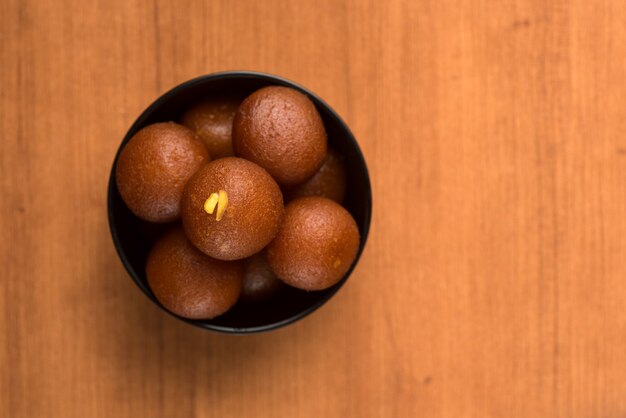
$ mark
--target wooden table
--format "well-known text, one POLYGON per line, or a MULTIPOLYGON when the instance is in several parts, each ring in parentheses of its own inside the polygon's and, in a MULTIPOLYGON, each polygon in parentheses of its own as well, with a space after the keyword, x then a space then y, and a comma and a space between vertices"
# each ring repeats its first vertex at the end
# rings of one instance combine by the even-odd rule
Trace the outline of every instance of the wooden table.
POLYGON ((1 0, 0 5, 0 351, 0 415, 8 417, 580 417, 626 417, 626 4, 622 1, 440 1, 155 1, 1 0), (131 282, 116 255, 108 231, 105 202, 109 170, 120 140, 137 115, 162 92, 194 76, 226 69, 248 69, 280 74, 308 87, 327 100, 350 124, 368 161, 376 200, 371 235, 364 255, 349 283, 321 310, 297 324, 268 334, 240 337, 212 334, 183 324, 159 311, 131 282))

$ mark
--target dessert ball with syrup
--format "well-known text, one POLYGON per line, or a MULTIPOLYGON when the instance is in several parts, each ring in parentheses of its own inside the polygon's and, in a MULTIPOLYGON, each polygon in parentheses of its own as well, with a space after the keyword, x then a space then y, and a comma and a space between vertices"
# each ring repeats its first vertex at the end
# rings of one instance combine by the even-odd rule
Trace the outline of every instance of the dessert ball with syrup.
POLYGON ((271 268, 281 280, 294 287, 305 290, 323 290, 336 284, 346 273, 352 264, 358 251, 360 239, 357 225, 348 211, 332 200, 321 197, 303 197, 293 201, 286 206, 282 224, 276 237, 267 248, 267 259, 271 268))
POLYGON ((181 119, 181 123, 195 132, 204 143, 213 159, 217 159, 234 155, 232 143, 232 131, 233 119, 241 100, 231 97, 224 97, 220 98, 208 99, 198 103, 186 111, 181 119))
POLYGON ((116 168, 116 181, 119 192, 127 207, 139 218, 152 222, 170 222, 180 217, 180 203, 183 190, 188 180, 200 167, 209 161, 209 155, 205 147, 196 135, 189 129, 173 122, 151 124, 140 130, 129 140, 120 153, 116 168))
POLYGON ((271 269, 263 253, 258 253, 244 261, 244 272, 242 293, 240 298, 242 302, 252 303, 261 302, 269 299, 279 291, 285 285, 271 269))
POLYGON ((344 201, 347 185, 347 177, 342 157, 338 152, 333 149, 329 148, 323 163, 319 170, 308 180, 300 185, 287 189, 288 200, 292 200, 299 197, 312 196, 319 196, 328 198, 340 204, 344 201))
POLYGON ((307 96, 291 88, 276 86, 269 86, 256 91, 246 98, 238 108, 233 123, 233 147, 236 155, 254 162, 266 169, 279 184, 288 186, 302 183, 314 175, 321 165, 326 154, 327 138, 322 120, 314 105, 307 96))
POLYGON ((193 319, 211 319, 224 313, 236 303, 242 289, 243 267, 240 261, 222 261, 214 259, 202 253, 191 244, 180 227, 175 227, 156 242, 149 254, 146 267, 146 274, 149 286, 157 299, 170 311, 182 317, 193 319))
POLYGON ((205 254, 220 260, 234 260, 246 258, 260 251, 273 239, 279 228, 284 209, 282 195, 278 185, 264 169, 249 161, 234 157, 228 157, 211 162, 200 169, 189 181, 184 191, 181 205, 182 219, 184 229, 191 242, 205 254))

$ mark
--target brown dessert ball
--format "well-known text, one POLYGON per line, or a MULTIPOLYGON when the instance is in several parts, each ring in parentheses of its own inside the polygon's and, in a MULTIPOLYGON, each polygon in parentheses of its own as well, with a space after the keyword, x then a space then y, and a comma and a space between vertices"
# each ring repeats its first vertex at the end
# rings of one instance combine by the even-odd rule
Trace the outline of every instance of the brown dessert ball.
POLYGON ((283 185, 298 185, 314 175, 321 165, 326 154, 327 138, 323 122, 314 105, 307 96, 291 88, 271 86, 256 91, 244 100, 236 113, 233 123, 233 144, 236 155, 257 163, 271 174, 277 182, 283 185))
POLYGON ((228 262, 213 259, 202 253, 191 244, 180 227, 176 227, 164 235, 154 246, 150 252, 147 260, 146 273, 149 285, 155 296, 165 308, 180 316, 192 319, 211 319, 224 313, 236 303, 242 289, 243 267, 241 262, 228 262))
POLYGON ((339 282, 351 266, 358 251, 360 238, 358 228, 350 213, 334 201, 321 197, 303 197, 293 201, 286 206, 282 224, 276 237, 267 248, 267 259, 271 268, 281 280, 294 287, 305 290, 323 290, 339 282))
POLYGON ((328 152, 321 167, 314 176, 301 185, 292 188, 287 191, 288 199, 292 200, 299 197, 312 196, 319 196, 328 198, 335 201, 341 205, 345 196, 347 184, 347 178, 342 156, 333 149, 329 148, 328 152))
POLYGON ((249 257, 264 248, 276 235, 284 211, 282 196, 278 185, 266 171, 252 162, 237 157, 227 157, 212 162, 201 168, 189 181, 184 191, 182 201, 182 220, 185 231, 190 240, 196 247, 209 256, 223 260, 234 260, 249 257), (220 202, 226 202, 220 197, 214 214, 209 214, 205 207, 212 194, 222 190, 228 199, 220 219, 220 202))
POLYGON ((134 135, 123 148, 117 161, 116 172, 116 182, 120 194, 129 209, 139 218, 152 222, 170 222, 180 217, 180 203, 183 190, 188 180, 199 168, 210 160, 206 148, 193 132, 184 126, 171 122, 153 124, 143 128, 134 135))
POLYGON ((244 261, 244 272, 242 292, 240 298, 243 302, 253 303, 267 300, 279 291, 284 285, 282 282, 271 269, 263 253, 259 253, 249 258, 244 261))
POLYGON ((216 159, 234 155, 232 144, 232 131, 233 119, 241 100, 229 97, 224 97, 204 101, 199 103, 187 110, 181 119, 181 123, 195 132, 205 144, 212 158, 216 159))

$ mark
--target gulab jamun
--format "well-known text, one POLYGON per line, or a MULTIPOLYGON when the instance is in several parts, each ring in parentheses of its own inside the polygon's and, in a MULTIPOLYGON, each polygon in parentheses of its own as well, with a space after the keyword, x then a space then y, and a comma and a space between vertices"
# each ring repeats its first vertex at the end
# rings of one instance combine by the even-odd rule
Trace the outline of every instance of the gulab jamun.
POLYGON ((328 198, 340 204, 344 201, 347 185, 347 177, 342 157, 338 152, 333 149, 329 148, 328 152, 320 169, 308 180, 302 184, 293 188, 287 190, 288 199, 292 200, 299 197, 312 196, 319 196, 328 198))
POLYGON ((323 122, 315 106, 307 96, 291 88, 276 86, 269 86, 256 91, 246 98, 239 107, 233 120, 233 147, 236 155, 256 163, 268 171, 280 185, 297 185, 309 179, 320 167, 326 154, 327 146, 327 137, 323 122))
POLYGON ((233 119, 241 100, 231 97, 222 97, 203 101, 188 109, 181 118, 181 123, 195 132, 204 143, 213 159, 217 159, 234 155, 232 143, 232 131, 233 119))
POLYGON ((176 220, 180 215, 180 203, 183 190, 188 180, 199 168, 210 160, 207 150, 196 134, 184 126, 170 122, 149 125, 140 130, 129 140, 120 153, 116 168, 116 182, 120 194, 129 209, 139 218, 152 222, 168 222, 176 220))
POLYGON ((191 244, 180 227, 175 227, 158 240, 150 252, 147 259, 146 272, 148 283, 155 296, 165 308, 180 316, 191 319, 211 319, 224 313, 232 307, 237 301, 242 289, 243 269, 242 263, 238 261, 222 261, 214 259, 202 253, 191 244))
POLYGON ((267 248, 267 259, 271 268, 281 280, 294 287, 305 290, 323 290, 336 284, 346 273, 354 261, 358 251, 360 239, 358 227, 350 213, 336 202, 324 197, 303 197, 293 201, 286 206, 282 224, 277 235, 267 248))
POLYGON ((183 227, 191 242, 204 253, 217 259, 226 260, 233 260, 246 258, 260 251, 272 240, 277 233, 284 210, 282 196, 279 186, 263 168, 249 161, 234 157, 228 157, 213 161, 200 169, 189 181, 184 191, 181 205, 183 227))
POLYGON ((271 269, 263 253, 258 253, 244 261, 244 267, 243 286, 240 300, 244 302, 251 303, 266 301, 278 292, 284 285, 284 284, 271 269))

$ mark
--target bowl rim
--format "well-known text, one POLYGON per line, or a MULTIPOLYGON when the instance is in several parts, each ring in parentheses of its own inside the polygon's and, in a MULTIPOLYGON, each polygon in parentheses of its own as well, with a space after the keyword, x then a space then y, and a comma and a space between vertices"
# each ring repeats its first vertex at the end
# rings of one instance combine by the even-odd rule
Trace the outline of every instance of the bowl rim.
POLYGON ((107 207, 109 228, 115 249, 125 269, 139 289, 154 303, 170 315, 187 323, 206 330, 227 334, 244 335, 272 331, 296 322, 306 317, 318 309, 327 302, 340 290, 351 275, 363 253, 369 232, 372 214, 372 192, 368 169, 364 156, 351 130, 335 110, 322 99, 308 89, 297 83, 281 76, 255 71, 234 70, 206 74, 191 79, 181 83, 168 90, 151 103, 135 120, 127 131, 117 149, 110 172, 107 193, 107 207), (207 82, 229 78, 245 78, 260 79, 293 88, 307 95, 316 105, 325 109, 330 117, 343 131, 356 150, 357 160, 363 171, 363 180, 366 185, 365 195, 364 224, 361 233, 361 240, 357 254, 350 268, 336 285, 326 290, 326 294, 312 305, 296 314, 282 320, 259 326, 247 327, 233 327, 210 324, 202 320, 194 320, 182 317, 171 312, 162 305, 142 281, 126 256, 121 246, 113 213, 113 198, 116 187, 115 178, 115 171, 118 159, 121 151, 130 138, 130 133, 134 131, 140 126, 165 102, 182 91, 207 82))

